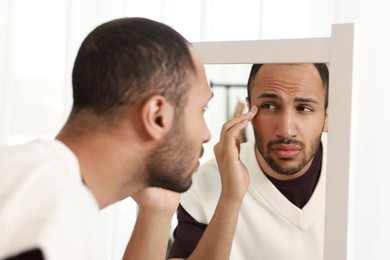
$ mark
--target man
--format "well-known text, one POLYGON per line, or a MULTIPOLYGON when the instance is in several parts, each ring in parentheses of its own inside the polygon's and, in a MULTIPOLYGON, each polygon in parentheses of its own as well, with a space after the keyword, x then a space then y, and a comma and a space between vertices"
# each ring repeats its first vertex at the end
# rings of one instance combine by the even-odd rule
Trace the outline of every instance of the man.
POLYGON ((65 125, 52 142, 39 139, 27 144, 0 148, 0 259, 91 259, 108 259, 108 251, 97 231, 97 211, 130 196, 139 204, 139 211, 133 233, 126 249, 124 259, 165 259, 171 219, 179 203, 179 193, 190 188, 192 175, 199 165, 198 160, 202 153, 202 144, 210 140, 210 133, 205 123, 203 113, 212 94, 205 75, 204 68, 188 42, 179 34, 168 26, 144 18, 124 18, 105 23, 93 30, 82 43, 75 60, 72 77, 74 102, 71 113, 65 125))
POLYGON ((178 212, 178 224, 174 233, 174 241, 168 258, 207 259, 270 259, 275 260, 296 259, 302 260, 323 259, 324 211, 325 205, 326 143, 320 141, 327 129, 328 70, 326 64, 255 64, 252 68, 248 82, 248 107, 258 107, 252 113, 257 113, 251 121, 254 129, 255 142, 249 142, 239 146, 234 146, 238 136, 237 132, 226 134, 229 130, 242 123, 234 118, 223 126, 221 140, 215 147, 216 159, 206 162, 195 175, 193 185, 187 193, 183 194, 178 212), (226 149, 231 149, 233 165, 226 166, 226 149), (235 182, 224 182, 225 175, 235 175, 235 182))

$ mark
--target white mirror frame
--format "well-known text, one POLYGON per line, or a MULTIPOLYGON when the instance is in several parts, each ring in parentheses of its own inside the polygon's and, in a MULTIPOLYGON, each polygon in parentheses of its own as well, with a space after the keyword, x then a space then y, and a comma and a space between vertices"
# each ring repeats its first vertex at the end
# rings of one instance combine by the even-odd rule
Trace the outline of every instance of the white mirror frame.
POLYGON ((355 156, 356 147, 357 89, 358 64, 357 55, 357 30, 355 24, 334 24, 332 28, 331 38, 318 38, 244 41, 202 42, 193 43, 195 50, 200 57, 204 64, 290 63, 329 63, 330 78, 329 87, 329 104, 328 108, 329 118, 328 122, 329 128, 328 139, 326 204, 325 221, 324 260, 345 259, 352 259, 352 231, 353 225, 352 221, 354 190, 355 156))

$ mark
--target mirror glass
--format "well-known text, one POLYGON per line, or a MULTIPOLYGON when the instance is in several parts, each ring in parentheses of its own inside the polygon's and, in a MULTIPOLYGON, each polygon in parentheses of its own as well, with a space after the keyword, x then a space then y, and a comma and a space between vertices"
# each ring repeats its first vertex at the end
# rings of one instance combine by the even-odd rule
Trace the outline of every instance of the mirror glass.
MULTIPOLYGON (((208 143, 204 145, 204 154, 201 160, 203 162, 214 157, 213 150, 213 146, 219 141, 220 133, 223 124, 235 115, 235 113, 245 113, 247 109, 246 99, 247 95, 247 82, 252 64, 206 64, 205 66, 206 74, 214 95, 208 106, 207 111, 205 115, 207 123, 211 132, 211 139, 208 143)), ((250 124, 244 133, 241 134, 247 138, 252 138, 254 135, 250 124)))
MULTIPOLYGON (((214 158, 213 147, 219 141, 220 133, 223 124, 236 115, 247 112, 247 106, 246 102, 247 92, 247 83, 252 64, 205 64, 206 75, 209 83, 212 89, 214 96, 209 103, 208 108, 205 114, 206 121, 211 133, 211 140, 204 145, 204 154, 201 160, 201 164, 209 159, 214 158)), ((247 140, 253 140, 254 138, 253 129, 251 124, 244 130, 240 137, 243 142, 247 140)))

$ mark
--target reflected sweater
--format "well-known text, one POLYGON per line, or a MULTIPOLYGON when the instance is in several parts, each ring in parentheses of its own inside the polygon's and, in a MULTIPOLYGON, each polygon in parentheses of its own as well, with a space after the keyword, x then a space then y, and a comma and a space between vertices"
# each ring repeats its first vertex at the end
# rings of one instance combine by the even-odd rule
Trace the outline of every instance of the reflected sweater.
MULTIPOLYGON (((301 208, 293 204, 282 194, 262 171, 257 162, 255 154, 255 146, 252 141, 241 146, 241 160, 247 167, 251 180, 248 191, 243 201, 232 247, 231 259, 261 259, 272 260, 297 259, 302 260, 323 259, 324 220, 325 208, 325 198, 326 146, 323 141, 323 158, 320 178, 308 202, 301 208)), ((199 223, 208 224, 213 214, 220 195, 221 187, 220 178, 216 161, 212 160, 204 164, 194 176, 194 183, 190 190, 182 196, 181 203, 182 207, 199 223)))

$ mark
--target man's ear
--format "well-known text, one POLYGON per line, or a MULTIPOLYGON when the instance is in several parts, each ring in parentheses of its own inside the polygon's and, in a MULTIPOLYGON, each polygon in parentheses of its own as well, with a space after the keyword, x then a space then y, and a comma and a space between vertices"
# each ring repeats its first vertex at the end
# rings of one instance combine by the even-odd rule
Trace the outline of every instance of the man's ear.
POLYGON ((141 112, 141 116, 142 122, 145 128, 146 133, 154 139, 158 140, 164 137, 168 133, 171 128, 173 123, 174 113, 174 109, 172 105, 162 96, 158 95, 155 95, 146 100, 146 101, 142 107, 141 112))
POLYGON ((325 113, 325 117, 323 129, 322 131, 324 132, 328 132, 328 110, 326 109, 325 113))

